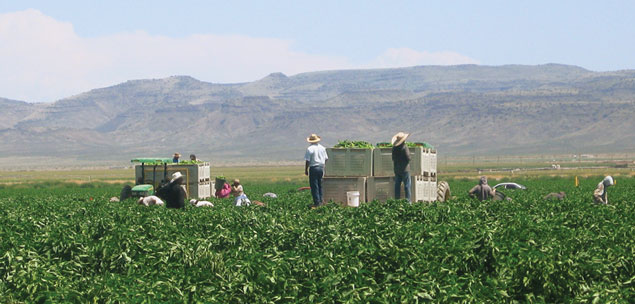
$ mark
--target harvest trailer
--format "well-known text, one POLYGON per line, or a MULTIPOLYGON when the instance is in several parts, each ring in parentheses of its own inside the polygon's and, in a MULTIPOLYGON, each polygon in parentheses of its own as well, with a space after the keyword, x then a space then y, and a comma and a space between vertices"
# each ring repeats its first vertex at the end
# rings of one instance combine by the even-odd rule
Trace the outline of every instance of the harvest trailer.
POLYGON ((213 183, 210 179, 210 166, 208 162, 195 162, 173 163, 171 158, 136 158, 131 160, 132 163, 136 163, 135 168, 135 185, 132 189, 132 193, 133 197, 138 197, 152 195, 162 185, 169 182, 172 175, 176 172, 180 172, 184 177, 184 186, 189 198, 205 199, 212 196, 213 183))

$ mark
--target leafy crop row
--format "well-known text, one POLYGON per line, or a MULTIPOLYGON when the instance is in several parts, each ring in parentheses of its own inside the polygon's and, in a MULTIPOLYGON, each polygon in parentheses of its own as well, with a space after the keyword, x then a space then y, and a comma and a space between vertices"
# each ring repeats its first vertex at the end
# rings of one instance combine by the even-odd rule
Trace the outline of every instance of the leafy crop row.
POLYGON ((356 148, 367 149, 371 149, 374 147, 369 142, 363 141, 340 140, 334 147, 335 148, 356 148))
POLYGON ((611 206, 592 204, 591 192, 597 181, 584 180, 579 188, 573 188, 571 181, 563 179, 523 180, 530 190, 506 193, 515 199, 511 202, 478 202, 463 195, 475 181, 461 180, 451 182, 456 199, 444 204, 409 204, 403 201, 371 202, 356 208, 341 208, 335 204, 309 211, 310 193, 293 191, 300 185, 244 185, 252 200, 266 192, 277 192, 279 199, 262 198, 268 207, 232 208, 231 199, 214 200, 215 208, 187 208, 183 210, 138 206, 132 202, 110 203, 107 198, 119 192, 117 188, 3 189, 0 193, 0 303, 23 302, 213 302, 299 302, 303 303, 364 302, 384 303, 451 302, 628 302, 635 298, 635 203, 635 180, 621 179, 609 192, 611 206), (540 198, 547 192, 568 191, 564 201, 545 201, 540 198))
MULTIPOLYGON (((407 146, 412 148, 417 147, 421 147, 433 149, 434 147, 428 143, 424 142, 406 142, 406 144, 407 146)), ((380 148, 388 148, 393 146, 392 143, 386 142, 380 142, 382 143, 377 143, 376 146, 380 148)))
MULTIPOLYGON (((352 148, 369 149, 373 149, 373 145, 368 142, 363 141, 340 140, 333 148, 352 148)), ((407 147, 421 147, 433 149, 433 146, 425 142, 406 142, 407 147)), ((392 147, 393 145, 387 142, 376 143, 376 147, 383 148, 392 147)))

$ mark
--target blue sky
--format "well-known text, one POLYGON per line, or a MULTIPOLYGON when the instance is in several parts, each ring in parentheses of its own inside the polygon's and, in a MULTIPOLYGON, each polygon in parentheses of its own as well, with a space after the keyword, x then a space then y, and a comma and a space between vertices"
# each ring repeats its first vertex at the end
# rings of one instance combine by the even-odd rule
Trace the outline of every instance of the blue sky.
POLYGON ((257 1, 1 1, 0 5, 0 67, 0 97, 29 101, 52 101, 95 88, 113 85, 130 79, 159 78, 175 75, 189 75, 204 81, 223 83, 253 81, 273 72, 283 72, 288 75, 317 70, 396 67, 419 65, 445 65, 471 63, 487 65, 560 63, 580 66, 595 71, 635 69, 635 1, 257 1))

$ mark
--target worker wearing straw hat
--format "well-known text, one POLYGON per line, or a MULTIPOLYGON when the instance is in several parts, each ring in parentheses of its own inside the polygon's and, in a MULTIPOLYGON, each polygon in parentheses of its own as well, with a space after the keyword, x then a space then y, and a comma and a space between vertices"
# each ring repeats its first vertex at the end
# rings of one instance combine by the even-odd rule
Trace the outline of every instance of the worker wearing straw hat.
POLYGON ((312 135, 306 139, 310 144, 305 153, 305 175, 309 176, 310 187, 313 200, 313 208, 322 205, 322 197, 323 193, 322 186, 322 180, 324 173, 324 167, 328 157, 326 150, 323 146, 319 144, 321 138, 315 134, 310 134, 312 135))
POLYGON ((164 200, 167 208, 184 208, 185 204, 184 203, 187 194, 183 186, 185 176, 178 172, 172 174, 170 182, 164 185, 157 190, 157 196, 164 200))
POLYGON ((392 157, 394 168, 395 178, 394 191, 396 199, 399 199, 401 194, 401 184, 404 184, 405 197, 410 203, 411 193, 411 183, 408 165, 411 159, 408 147, 405 142, 409 134, 402 132, 400 132, 393 136, 391 141, 392 145, 392 157))

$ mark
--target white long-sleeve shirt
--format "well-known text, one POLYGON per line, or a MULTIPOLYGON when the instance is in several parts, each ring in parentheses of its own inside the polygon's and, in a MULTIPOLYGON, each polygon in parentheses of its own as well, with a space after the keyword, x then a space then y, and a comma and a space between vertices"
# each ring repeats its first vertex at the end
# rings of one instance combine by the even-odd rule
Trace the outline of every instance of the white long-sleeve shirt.
POLYGON ((151 196, 147 196, 139 199, 138 203, 145 206, 149 206, 156 205, 163 206, 164 204, 164 202, 158 197, 153 195, 151 196))

